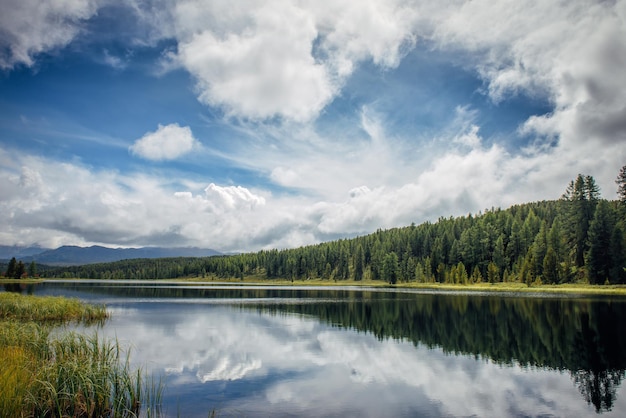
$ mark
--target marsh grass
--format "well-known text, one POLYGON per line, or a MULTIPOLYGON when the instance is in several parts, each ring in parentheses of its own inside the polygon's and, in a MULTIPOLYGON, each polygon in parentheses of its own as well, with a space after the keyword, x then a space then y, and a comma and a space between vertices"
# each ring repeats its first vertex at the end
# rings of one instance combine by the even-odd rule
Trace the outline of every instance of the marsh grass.
POLYGON ((429 290, 447 292, 483 292, 504 293, 555 294, 597 295, 612 296, 626 296, 626 285, 593 285, 586 283, 549 284, 533 284, 529 286, 523 283, 513 282, 488 283, 484 282, 472 284, 422 283, 414 282, 399 282, 393 285, 381 280, 364 280, 360 281, 348 280, 341 280, 337 281, 317 278, 296 280, 268 279, 257 275, 245 277, 243 281, 239 279, 224 279, 215 277, 179 279, 175 281, 182 283, 189 283, 195 285, 199 283, 210 285, 216 281, 220 283, 227 282, 238 284, 266 286, 309 286, 342 287, 350 286, 363 287, 429 290))
POLYGON ((76 299, 47 296, 43 297, 39 296, 23 295, 8 292, 6 293, 0 293, 0 318, 7 319, 42 322, 46 321, 79 322, 90 323, 94 321, 101 321, 106 319, 108 315, 106 309, 103 305, 93 305, 85 304, 76 299))
POLYGON ((70 299, 0 294, 0 417, 116 417, 159 416, 162 390, 163 386, 159 380, 149 379, 141 369, 134 370, 130 367, 129 356, 116 340, 105 340, 96 335, 84 335, 74 332, 52 333, 53 326, 62 321, 92 322, 106 317, 105 307, 91 306, 70 299))
POLYGON ((147 385, 140 368, 134 371, 130 368, 128 361, 122 358, 123 353, 117 341, 104 341, 96 335, 86 336, 75 333, 69 333, 55 340, 42 349, 40 355, 44 360, 35 380, 29 389, 26 401, 27 411, 34 416, 75 417, 138 417, 144 406, 148 407, 144 414, 148 416, 154 413, 160 400, 160 387, 154 391, 147 385), (142 401, 146 397, 153 405, 145 405, 142 401))

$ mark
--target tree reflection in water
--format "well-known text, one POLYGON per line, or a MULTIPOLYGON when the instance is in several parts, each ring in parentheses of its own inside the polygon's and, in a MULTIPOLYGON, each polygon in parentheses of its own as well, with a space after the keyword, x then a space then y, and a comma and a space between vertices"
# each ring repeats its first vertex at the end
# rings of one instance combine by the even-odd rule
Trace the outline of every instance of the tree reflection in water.
POLYGON ((597 412, 610 411, 615 403, 616 390, 625 376, 626 364, 626 334, 623 328, 626 323, 626 300, 605 298, 532 297, 462 294, 444 294, 335 289, 251 287, 224 287, 220 288, 152 285, 144 286, 74 284, 63 285, 71 289, 130 297, 173 298, 179 299, 192 298, 222 299, 245 310, 275 313, 281 312, 302 314, 315 317, 329 324, 371 333, 381 340, 389 338, 405 340, 429 347, 441 347, 444 352, 471 355, 506 365, 516 363, 521 365, 569 372, 574 383, 586 401, 594 406, 597 412))
MULTIPOLYGON (((431 347, 441 347, 444 351, 456 354, 470 354, 477 357, 488 358, 501 364, 517 363, 521 365, 568 371, 585 400, 594 406, 597 412, 610 411, 614 403, 616 390, 625 376, 626 364, 626 338, 622 328, 626 321, 626 301, 605 300, 455 295, 410 295, 395 293, 338 299, 343 303, 299 303, 258 305, 257 309, 265 311, 284 311, 316 316, 329 323, 374 333, 379 339, 389 338, 404 339, 431 347)), ((241 305, 246 310, 250 305, 241 305)))

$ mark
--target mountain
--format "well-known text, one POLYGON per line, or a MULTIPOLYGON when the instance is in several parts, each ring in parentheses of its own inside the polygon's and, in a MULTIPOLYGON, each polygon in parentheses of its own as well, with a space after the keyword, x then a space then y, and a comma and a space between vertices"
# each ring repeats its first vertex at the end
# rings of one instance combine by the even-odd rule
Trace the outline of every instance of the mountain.
POLYGON ((4 257, 4 252, 2 258, 9 258, 14 256, 25 262, 29 262, 34 261, 39 264, 62 266, 98 263, 119 261, 127 259, 148 258, 189 257, 204 257, 222 254, 217 251, 210 249, 203 249, 194 247, 176 248, 149 247, 135 248, 110 248, 99 246, 84 247, 72 246, 63 246, 56 249, 50 250, 41 249, 40 252, 29 255, 22 253, 22 256, 12 254, 8 257, 4 257))
POLYGON ((8 260, 14 257, 17 259, 22 259, 26 257, 31 257, 44 252, 48 250, 48 249, 36 246, 31 247, 13 246, 4 246, 0 245, 0 260, 8 260))

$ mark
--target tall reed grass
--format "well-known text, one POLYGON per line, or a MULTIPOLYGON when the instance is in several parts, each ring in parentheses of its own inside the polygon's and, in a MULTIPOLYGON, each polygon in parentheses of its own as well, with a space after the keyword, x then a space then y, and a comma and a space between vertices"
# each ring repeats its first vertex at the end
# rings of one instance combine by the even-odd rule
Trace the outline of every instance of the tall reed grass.
POLYGON ((132 370, 129 363, 129 355, 116 340, 105 340, 96 335, 84 335, 73 332, 67 332, 59 335, 51 333, 53 326, 43 321, 71 320, 85 322, 101 319, 106 313, 105 307, 95 307, 67 299, 0 294, 0 417, 155 417, 161 415, 160 407, 163 384, 149 379, 141 369, 132 370))
POLYGON ((42 321, 83 322, 88 322, 102 320, 106 319, 108 315, 106 309, 103 305, 92 305, 83 303, 76 299, 60 297, 23 295, 15 293, 0 293, 0 318, 42 322, 42 321))

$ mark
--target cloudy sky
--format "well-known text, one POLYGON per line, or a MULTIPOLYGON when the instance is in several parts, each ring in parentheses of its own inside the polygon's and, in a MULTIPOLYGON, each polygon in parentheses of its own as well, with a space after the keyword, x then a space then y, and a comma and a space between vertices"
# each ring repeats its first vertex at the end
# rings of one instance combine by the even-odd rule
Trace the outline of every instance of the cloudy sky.
POLYGON ((595 176, 605 198, 616 198, 614 181, 626 158, 626 0, 611 1, 363 0, 356 1, 288 0, 0 0, 0 245, 16 245, 197 246, 232 252, 291 247, 426 221, 530 201, 558 198, 578 172, 595 176))

